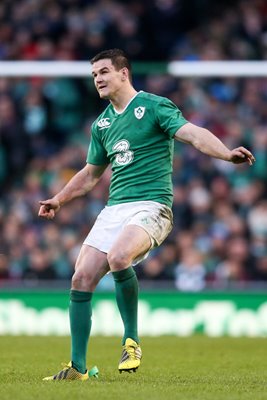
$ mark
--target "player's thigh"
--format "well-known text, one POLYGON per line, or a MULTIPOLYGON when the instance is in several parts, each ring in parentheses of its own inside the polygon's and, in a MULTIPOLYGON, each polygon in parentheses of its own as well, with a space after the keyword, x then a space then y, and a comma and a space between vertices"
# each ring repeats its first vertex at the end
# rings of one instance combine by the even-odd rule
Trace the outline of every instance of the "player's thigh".
POLYGON ((93 290, 102 277, 109 271, 109 267, 107 259, 107 254, 93 247, 84 244, 82 246, 76 262, 74 274, 72 280, 72 285, 78 290, 93 290))
POLYGON ((151 239, 148 233, 141 227, 133 224, 125 226, 115 242, 108 253, 107 257, 109 264, 111 270, 118 270, 126 268, 136 259, 140 256, 146 253, 151 249, 152 245, 151 239))

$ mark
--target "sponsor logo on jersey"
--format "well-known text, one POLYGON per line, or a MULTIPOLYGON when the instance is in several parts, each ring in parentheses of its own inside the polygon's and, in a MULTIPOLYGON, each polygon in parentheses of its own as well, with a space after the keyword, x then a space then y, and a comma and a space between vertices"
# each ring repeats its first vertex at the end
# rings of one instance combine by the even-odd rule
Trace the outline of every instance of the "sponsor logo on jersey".
POLYGON ((129 142, 125 139, 119 141, 114 144, 112 149, 117 153, 115 156, 115 161, 117 165, 123 166, 128 164, 131 163, 134 157, 134 155, 133 151, 130 150, 130 146, 129 142))
POLYGON ((109 128, 111 124, 110 121, 109 123, 110 118, 104 118, 100 120, 99 120, 97 124, 97 125, 100 129, 100 130, 109 128))
POLYGON ((141 119, 144 115, 145 111, 145 107, 140 106, 136 108, 135 107, 134 112, 135 116, 137 119, 141 119))

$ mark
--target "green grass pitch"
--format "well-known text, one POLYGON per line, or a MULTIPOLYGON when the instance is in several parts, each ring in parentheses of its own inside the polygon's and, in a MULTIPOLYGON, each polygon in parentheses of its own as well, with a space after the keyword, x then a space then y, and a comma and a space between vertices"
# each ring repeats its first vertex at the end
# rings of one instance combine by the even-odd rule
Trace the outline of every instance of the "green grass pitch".
POLYGON ((169 337, 143 338, 141 343, 144 355, 141 366, 137 373, 127 374, 118 374, 117 366, 121 351, 119 338, 92 337, 89 346, 89 353, 88 368, 97 365, 100 371, 99 379, 92 378, 85 382, 43 382, 42 377, 58 372, 61 366, 61 362, 69 362, 69 338, 49 337, 10 337, 0 337, 0 400, 14 400, 57 400, 61 399, 128 400, 166 400, 180 399, 185 400, 260 400, 267 399, 267 341, 263 338, 208 338, 204 336, 195 336, 188 338, 169 337))

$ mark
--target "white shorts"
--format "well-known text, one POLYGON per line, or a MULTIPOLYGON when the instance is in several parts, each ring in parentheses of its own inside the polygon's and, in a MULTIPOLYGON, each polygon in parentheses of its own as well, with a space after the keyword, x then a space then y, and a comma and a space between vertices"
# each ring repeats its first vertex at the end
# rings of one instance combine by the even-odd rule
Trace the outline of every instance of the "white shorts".
MULTIPOLYGON (((100 212, 91 230, 83 243, 89 245, 107 254, 126 225, 136 225, 142 227, 149 235, 151 242, 151 249, 160 245, 168 235, 172 229, 173 223, 173 217, 171 209, 165 205, 152 201, 140 201, 136 202, 132 202, 119 204, 120 205, 107 206, 100 212)), ((134 265, 147 257, 148 253, 136 259, 133 264, 134 265)))

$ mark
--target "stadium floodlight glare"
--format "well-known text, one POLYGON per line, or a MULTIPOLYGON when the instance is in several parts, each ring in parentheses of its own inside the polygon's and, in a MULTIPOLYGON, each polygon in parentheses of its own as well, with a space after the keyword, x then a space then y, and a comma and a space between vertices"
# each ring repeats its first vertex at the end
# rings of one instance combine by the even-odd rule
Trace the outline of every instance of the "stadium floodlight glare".
MULTIPOLYGON (((140 67, 135 69, 137 74, 150 74, 159 71, 167 73, 173 76, 182 77, 228 77, 267 77, 267 61, 173 61, 166 64, 164 69, 161 63, 145 63, 145 68, 141 68, 144 63, 134 63, 140 67)), ((2 61, 0 64, 0 77, 87 77, 91 77, 91 66, 89 61, 2 61)))

